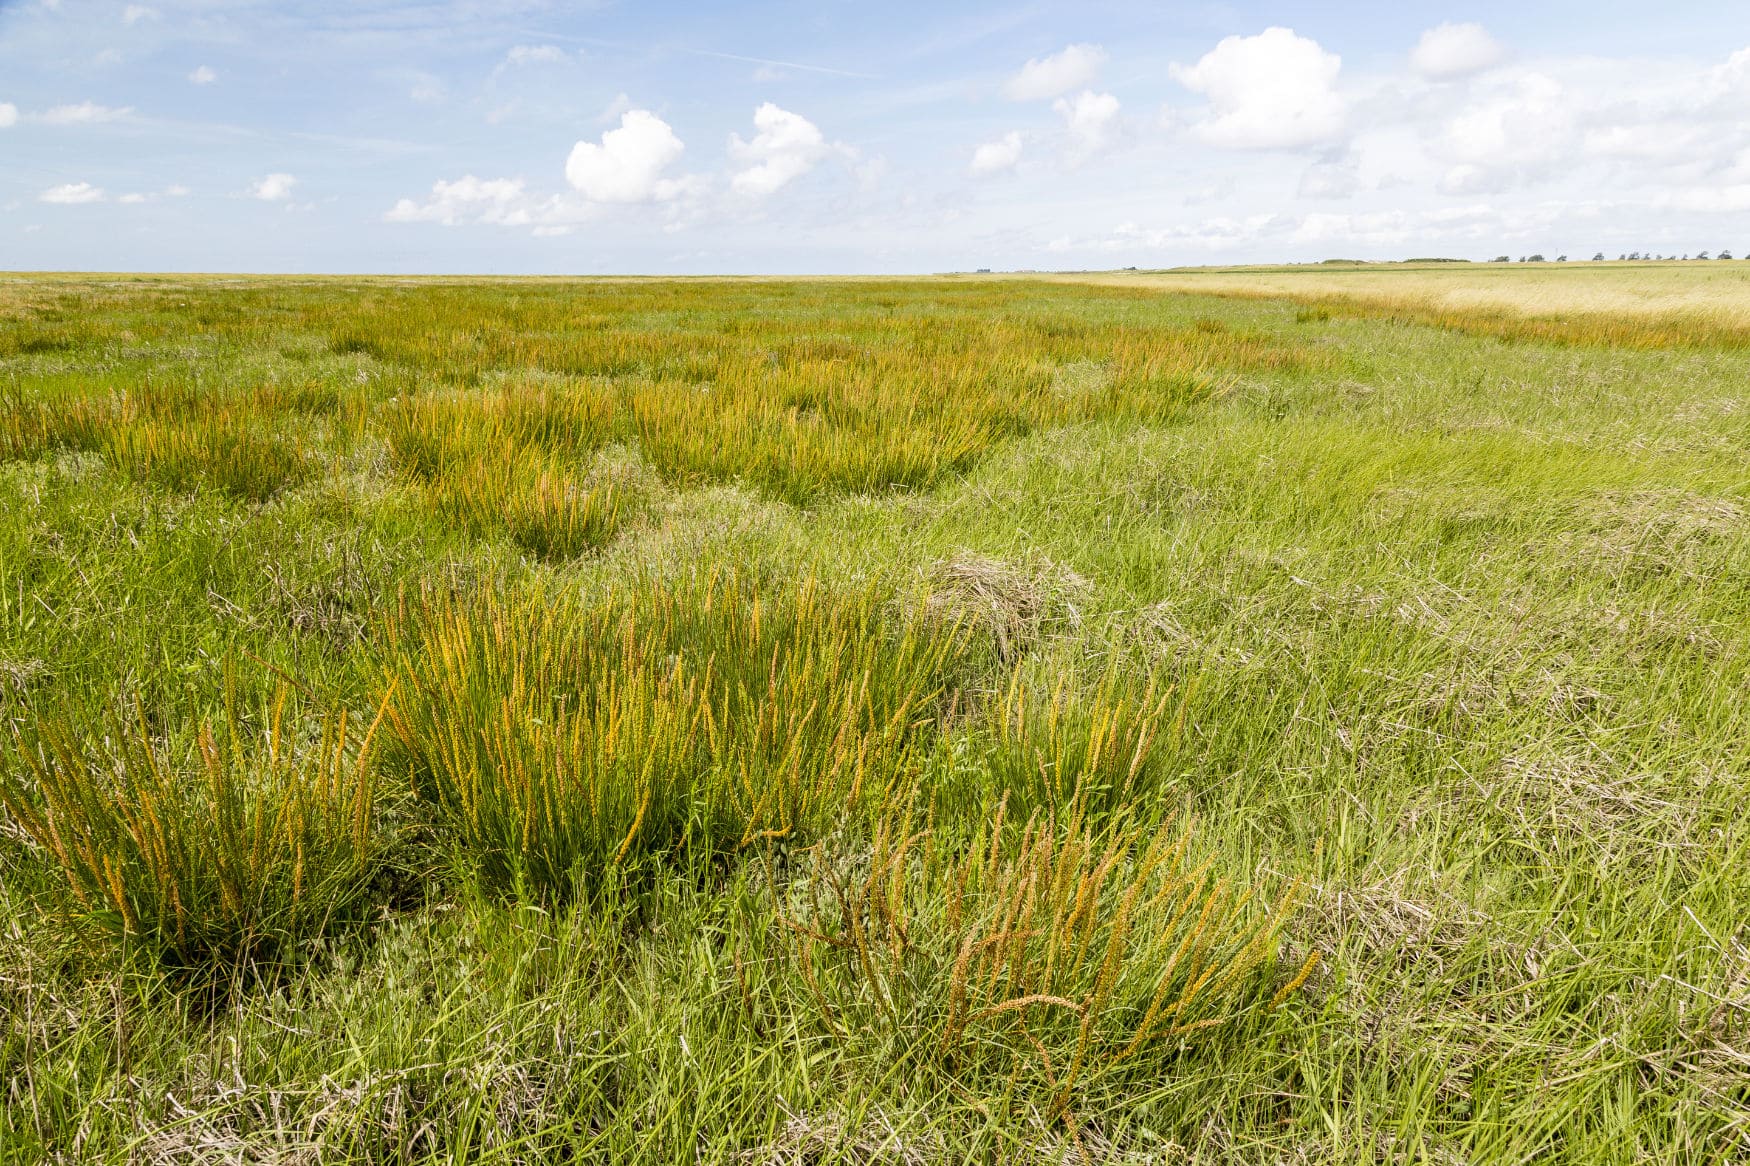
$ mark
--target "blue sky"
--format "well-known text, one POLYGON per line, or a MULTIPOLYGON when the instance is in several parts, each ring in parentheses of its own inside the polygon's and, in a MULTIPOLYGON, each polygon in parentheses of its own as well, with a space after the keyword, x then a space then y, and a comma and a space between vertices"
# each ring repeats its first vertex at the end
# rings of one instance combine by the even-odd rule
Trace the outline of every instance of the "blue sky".
POLYGON ((362 2, 346 4, 76 0, 0 0, 0 269, 472 272, 906 272, 973 268, 1065 268, 1446 255, 1750 252, 1750 8, 1737 4, 1522 3, 900 3, 362 2))

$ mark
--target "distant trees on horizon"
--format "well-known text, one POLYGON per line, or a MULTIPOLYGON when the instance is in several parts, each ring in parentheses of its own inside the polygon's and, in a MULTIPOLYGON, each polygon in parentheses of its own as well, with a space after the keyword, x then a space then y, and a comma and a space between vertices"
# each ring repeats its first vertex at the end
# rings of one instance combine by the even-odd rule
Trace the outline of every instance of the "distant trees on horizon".
MULTIPOLYGON (((1734 260, 1734 252, 1723 248, 1715 255, 1704 249, 1692 255, 1686 253, 1682 255, 1635 251, 1619 254, 1616 261, 1693 261, 1734 260)), ((1318 265, 1349 265, 1364 266, 1374 263, 1443 264, 1471 263, 1473 260, 1452 258, 1418 258, 1396 260, 1331 259, 1317 261, 1318 265)), ((1485 262, 1496 264, 1525 263, 1569 263, 1569 256, 1561 253, 1551 260, 1541 253, 1534 252, 1515 259, 1512 255, 1499 255, 1485 262)), ((1605 262, 1609 259, 1605 252, 1599 250, 1591 258, 1592 262, 1605 262)), ((1300 266, 1300 261, 1290 261, 1288 266, 1300 266)), ((1750 260, 1750 250, 1744 256, 1750 260)))

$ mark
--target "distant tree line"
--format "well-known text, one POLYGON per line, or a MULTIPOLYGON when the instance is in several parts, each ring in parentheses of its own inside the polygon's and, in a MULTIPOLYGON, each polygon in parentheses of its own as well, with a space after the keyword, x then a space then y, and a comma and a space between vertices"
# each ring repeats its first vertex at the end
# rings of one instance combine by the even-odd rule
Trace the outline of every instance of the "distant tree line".
MULTIPOLYGON (((1731 260, 1735 257, 1729 249, 1723 249, 1715 256, 1704 250, 1693 255, 1661 254, 1636 251, 1618 255, 1618 261, 1632 261, 1711 260, 1731 260)), ((1516 261, 1522 263, 1534 263, 1547 262, 1545 256, 1536 253, 1521 257, 1516 261)), ((1493 258, 1492 263, 1511 263, 1515 261, 1510 255, 1501 255, 1493 258)), ((1607 260, 1606 254, 1600 250, 1592 258, 1592 262, 1603 262, 1607 260)), ((1555 262, 1568 262, 1567 255, 1556 256, 1555 262)))
MULTIPOLYGON (((1716 256, 1705 250, 1692 255, 1662 254, 1636 251, 1618 255, 1618 261, 1733 260, 1734 256, 1730 249, 1721 249, 1716 256)), ((1366 266, 1376 263, 1433 264, 1449 264, 1472 263, 1469 259, 1445 257, 1418 257, 1400 260, 1327 259, 1313 262, 1327 266, 1366 266)), ((1497 264, 1553 262, 1540 253, 1532 253, 1515 259, 1510 255, 1498 255, 1488 262, 1497 264)), ((1606 262, 1608 257, 1600 250, 1592 256, 1592 262, 1606 262)), ((1553 263, 1568 263, 1569 256, 1563 254, 1555 256, 1553 263)), ((1289 261, 1288 266, 1301 266, 1301 261, 1289 261)), ((1746 251, 1745 258, 1750 260, 1750 251, 1746 251)), ((1124 270, 1137 270, 1133 267, 1124 270)))

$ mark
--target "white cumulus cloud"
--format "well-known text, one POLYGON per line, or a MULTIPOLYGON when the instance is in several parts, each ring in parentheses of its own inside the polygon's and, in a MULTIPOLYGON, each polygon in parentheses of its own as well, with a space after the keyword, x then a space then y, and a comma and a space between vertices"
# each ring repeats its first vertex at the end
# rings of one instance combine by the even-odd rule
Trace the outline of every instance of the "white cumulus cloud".
POLYGON ((1108 55, 1098 44, 1071 44, 1060 52, 1042 58, 1030 59, 1004 86, 1004 94, 1013 101, 1042 100, 1057 97, 1090 84, 1098 74, 1108 55))
POLYGON ((731 176, 730 185, 738 193, 756 196, 770 195, 811 170, 836 148, 827 143, 820 129, 805 117, 767 102, 757 108, 753 117, 756 133, 751 141, 732 133, 729 143, 729 155, 746 165, 731 176))
POLYGON ((41 202, 53 204, 72 205, 93 203, 103 201, 105 197, 103 190, 87 182, 78 182, 59 185, 46 190, 38 197, 41 202))
POLYGON ((1578 98, 1557 80, 1541 73, 1525 74, 1461 110, 1446 124, 1446 145, 1460 161, 1482 165, 1525 164, 1553 161, 1576 141, 1575 127, 1578 98))
POLYGON ((663 178, 664 171, 681 157, 685 146, 668 124, 649 110, 633 109, 622 113, 618 128, 605 132, 600 143, 580 141, 575 144, 564 167, 567 181, 587 198, 599 202, 632 203, 672 198, 681 191, 683 184, 663 178))
POLYGON ((10 103, 0 103, 0 128, 10 127, 17 123, 19 114, 16 106, 10 103))
POLYGON ((1011 131, 999 139, 981 144, 974 151, 969 168, 974 175, 991 175, 1012 169, 1017 165, 1023 152, 1023 139, 1019 132, 1011 131))
POLYGON ((124 8, 122 18, 124 23, 131 26, 143 20, 156 18, 160 15, 157 10, 148 6, 136 4, 130 4, 124 8))
POLYGON ((297 180, 291 173, 275 172, 262 177, 252 184, 249 193, 255 198, 265 201, 284 201, 290 198, 297 180))
POLYGON ((467 221, 510 226, 527 225, 535 220, 522 179, 480 179, 472 174, 453 181, 434 182, 430 196, 423 204, 403 197, 383 217, 389 222, 436 222, 450 227, 467 221))
POLYGON ((217 73, 210 67, 203 65, 198 67, 188 75, 188 79, 191 83, 199 85, 211 84, 217 80, 217 73))
POLYGON ((1283 27, 1272 27, 1253 37, 1230 36, 1192 66, 1171 65, 1169 74, 1183 86, 1208 98, 1209 107, 1204 118, 1193 126, 1194 134, 1212 145, 1240 149, 1298 148, 1328 141, 1343 132, 1347 105, 1335 86, 1342 60, 1312 40, 1283 27))
POLYGON ((1120 103, 1114 95, 1085 90, 1072 99, 1067 97, 1058 99, 1052 107, 1063 117, 1072 142, 1072 158, 1084 158, 1100 151, 1112 144, 1117 132, 1120 103))
POLYGON ((1424 32, 1411 55, 1411 66, 1425 78, 1442 81, 1455 79, 1483 71, 1502 61, 1506 55, 1505 49, 1478 23, 1444 23, 1424 32))

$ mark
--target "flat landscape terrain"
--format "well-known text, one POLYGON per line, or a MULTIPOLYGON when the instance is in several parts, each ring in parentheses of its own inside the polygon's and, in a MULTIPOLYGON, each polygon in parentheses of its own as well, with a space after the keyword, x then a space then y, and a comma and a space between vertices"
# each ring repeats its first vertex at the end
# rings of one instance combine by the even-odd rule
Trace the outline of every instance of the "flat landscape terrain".
POLYGON ((1750 1151, 1750 263, 1290 270, 793 282, 0 276, 0 1163, 1742 1163, 1750 1151))

